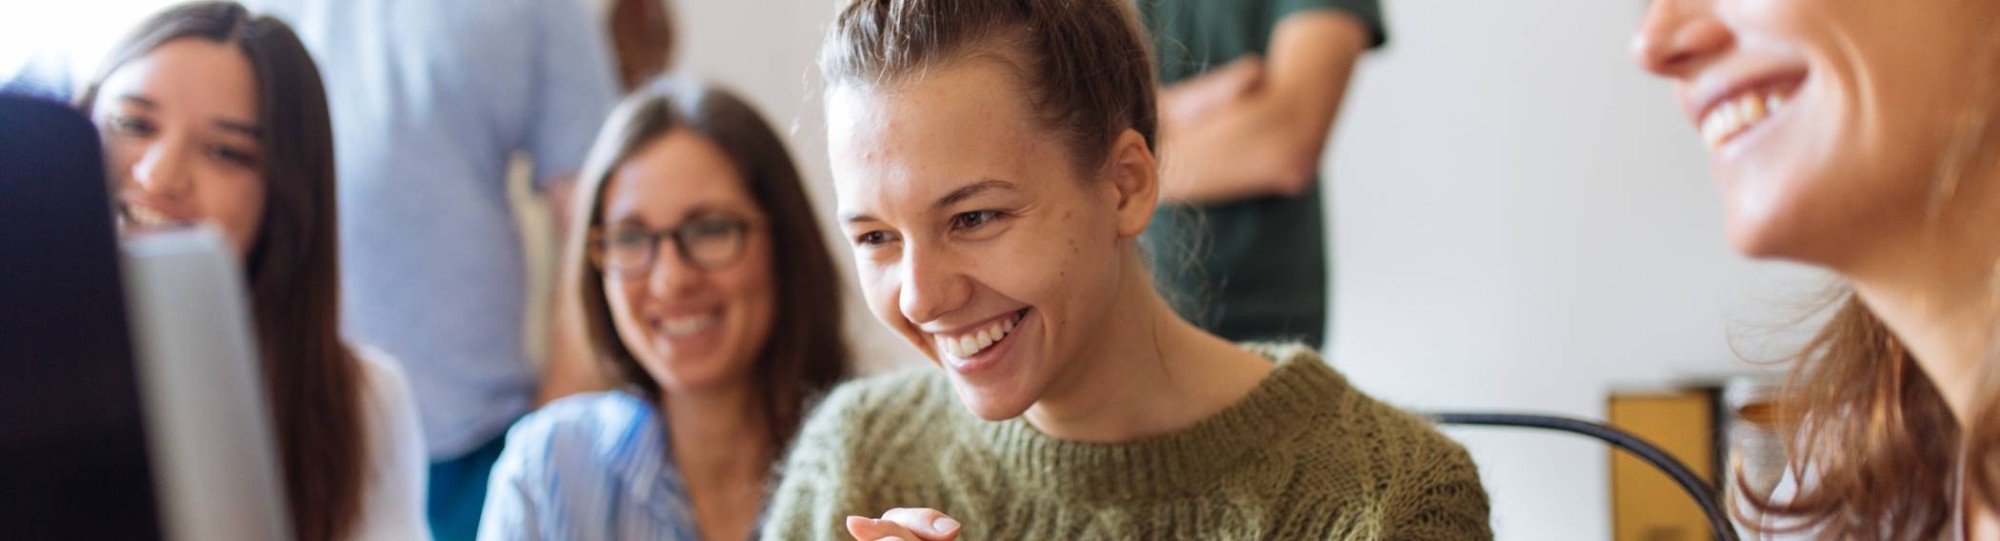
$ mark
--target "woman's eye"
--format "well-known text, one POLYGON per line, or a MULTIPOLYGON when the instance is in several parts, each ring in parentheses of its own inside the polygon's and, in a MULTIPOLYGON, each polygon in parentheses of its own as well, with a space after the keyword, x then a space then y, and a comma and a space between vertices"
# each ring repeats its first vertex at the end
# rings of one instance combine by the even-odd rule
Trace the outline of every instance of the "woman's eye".
POLYGON ((979 228, 999 218, 1001 213, 993 210, 983 210, 960 213, 952 217, 952 228, 958 230, 970 230, 979 228))
POLYGON ((892 240, 888 232, 876 230, 859 234, 855 237, 854 242, 857 246, 864 247, 873 247, 888 243, 892 240))
POLYGON ((117 133, 141 136, 151 136, 155 130, 151 123, 135 117, 127 116, 116 116, 109 121, 110 128, 117 133))
POLYGON ((610 235, 607 244, 613 247, 624 247, 643 246, 649 242, 650 238, 646 233, 637 231, 618 231, 610 235))
POLYGON ((726 236, 734 232, 736 228, 735 222, 722 219, 706 219, 688 224, 684 230, 687 236, 694 238, 710 238, 726 236))
POLYGON ((254 167, 258 158, 252 153, 237 149, 225 146, 216 146, 211 148, 210 153, 215 158, 232 163, 248 167, 254 167))

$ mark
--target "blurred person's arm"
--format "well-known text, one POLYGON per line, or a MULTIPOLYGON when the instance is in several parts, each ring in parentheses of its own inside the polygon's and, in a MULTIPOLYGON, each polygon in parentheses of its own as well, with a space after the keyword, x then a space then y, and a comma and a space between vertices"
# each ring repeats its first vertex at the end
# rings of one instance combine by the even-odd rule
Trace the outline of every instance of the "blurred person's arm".
POLYGON ((1200 205, 1225 203, 1264 196, 1301 194, 1312 185, 1356 60, 1373 43, 1373 31, 1359 18, 1343 11, 1319 9, 1299 12, 1280 20, 1272 34, 1268 59, 1249 58, 1200 76, 1162 90, 1161 117, 1164 199, 1200 205))
MULTIPOLYGON (((577 185, 577 175, 599 127, 619 96, 616 64, 607 30, 580 2, 537 2, 543 11, 534 66, 534 124, 522 144, 534 165, 535 187, 551 207, 551 214, 557 224, 555 254, 568 254, 574 207, 571 194, 577 185)), ((582 345, 580 321, 575 321, 575 278, 567 267, 557 272, 551 308, 549 346, 538 404, 571 394, 608 388, 582 345)))
POLYGON ((609 385, 600 373, 584 338, 578 294, 574 286, 580 279, 568 265, 566 259, 571 248, 576 210, 572 208, 577 182, 574 176, 567 176, 544 183, 543 193, 553 224, 554 253, 558 259, 557 271, 552 279, 548 323, 549 338, 542 376, 542 383, 536 402, 538 406, 568 395, 607 389, 609 385))
POLYGON ((610 7, 609 28, 618 62, 621 87, 628 93, 643 86, 650 80, 669 70, 673 58, 675 39, 674 28, 665 0, 614 0, 610 7))

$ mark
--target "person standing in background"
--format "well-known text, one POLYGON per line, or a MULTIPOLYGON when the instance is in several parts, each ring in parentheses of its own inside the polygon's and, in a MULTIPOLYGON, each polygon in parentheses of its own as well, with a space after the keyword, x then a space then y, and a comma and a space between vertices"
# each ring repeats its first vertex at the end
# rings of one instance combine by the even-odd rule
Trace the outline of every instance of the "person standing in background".
POLYGON ((1378 0, 1138 0, 1139 13, 1152 35, 1163 87, 1160 106, 1163 204, 1142 242, 1160 287, 1183 317, 1229 340, 1297 340, 1323 348, 1327 314, 1327 263, 1318 170, 1355 63, 1362 52, 1387 42, 1378 0))
POLYGON ((618 96, 614 66, 603 28, 579 0, 439 0, 424 2, 381 0, 259 0, 259 7, 291 22, 324 69, 337 146, 347 331, 403 361, 422 419, 431 467, 427 511, 437 540, 463 540, 475 536, 490 469, 501 452, 507 427, 536 405, 539 379, 524 350, 523 333, 528 297, 522 240, 505 192, 509 163, 518 152, 532 162, 534 186, 560 209, 594 133, 618 96))

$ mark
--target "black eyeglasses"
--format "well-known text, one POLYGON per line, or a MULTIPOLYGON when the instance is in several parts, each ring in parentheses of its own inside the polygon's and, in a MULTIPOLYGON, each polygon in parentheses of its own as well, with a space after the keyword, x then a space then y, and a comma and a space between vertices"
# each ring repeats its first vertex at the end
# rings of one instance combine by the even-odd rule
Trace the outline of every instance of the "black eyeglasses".
POLYGON ((696 216, 676 227, 660 230, 649 230, 635 226, 615 226, 609 229, 593 228, 589 235, 589 255, 593 263, 605 272, 627 278, 645 275, 654 266, 662 239, 673 239, 677 254, 690 266, 706 271, 720 270, 741 261, 751 224, 748 220, 725 215, 696 216))

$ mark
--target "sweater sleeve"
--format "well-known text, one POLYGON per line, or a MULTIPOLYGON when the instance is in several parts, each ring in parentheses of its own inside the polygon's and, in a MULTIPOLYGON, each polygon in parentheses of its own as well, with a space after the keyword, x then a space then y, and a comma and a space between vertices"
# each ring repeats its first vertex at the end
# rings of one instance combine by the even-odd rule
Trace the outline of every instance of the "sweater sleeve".
POLYGON ((780 470, 781 480, 771 502, 760 535, 766 541, 812 540, 817 541, 848 541, 842 509, 854 508, 851 473, 859 470, 852 465, 852 449, 861 437, 859 419, 863 417, 858 397, 860 393, 852 384, 835 389, 815 410, 802 428, 780 470))
POLYGON ((1420 431, 1398 481, 1394 483, 1384 502, 1387 532, 1384 538, 1398 541, 1489 540, 1493 538, 1489 522, 1489 504, 1475 465, 1464 448, 1427 428, 1420 431))

